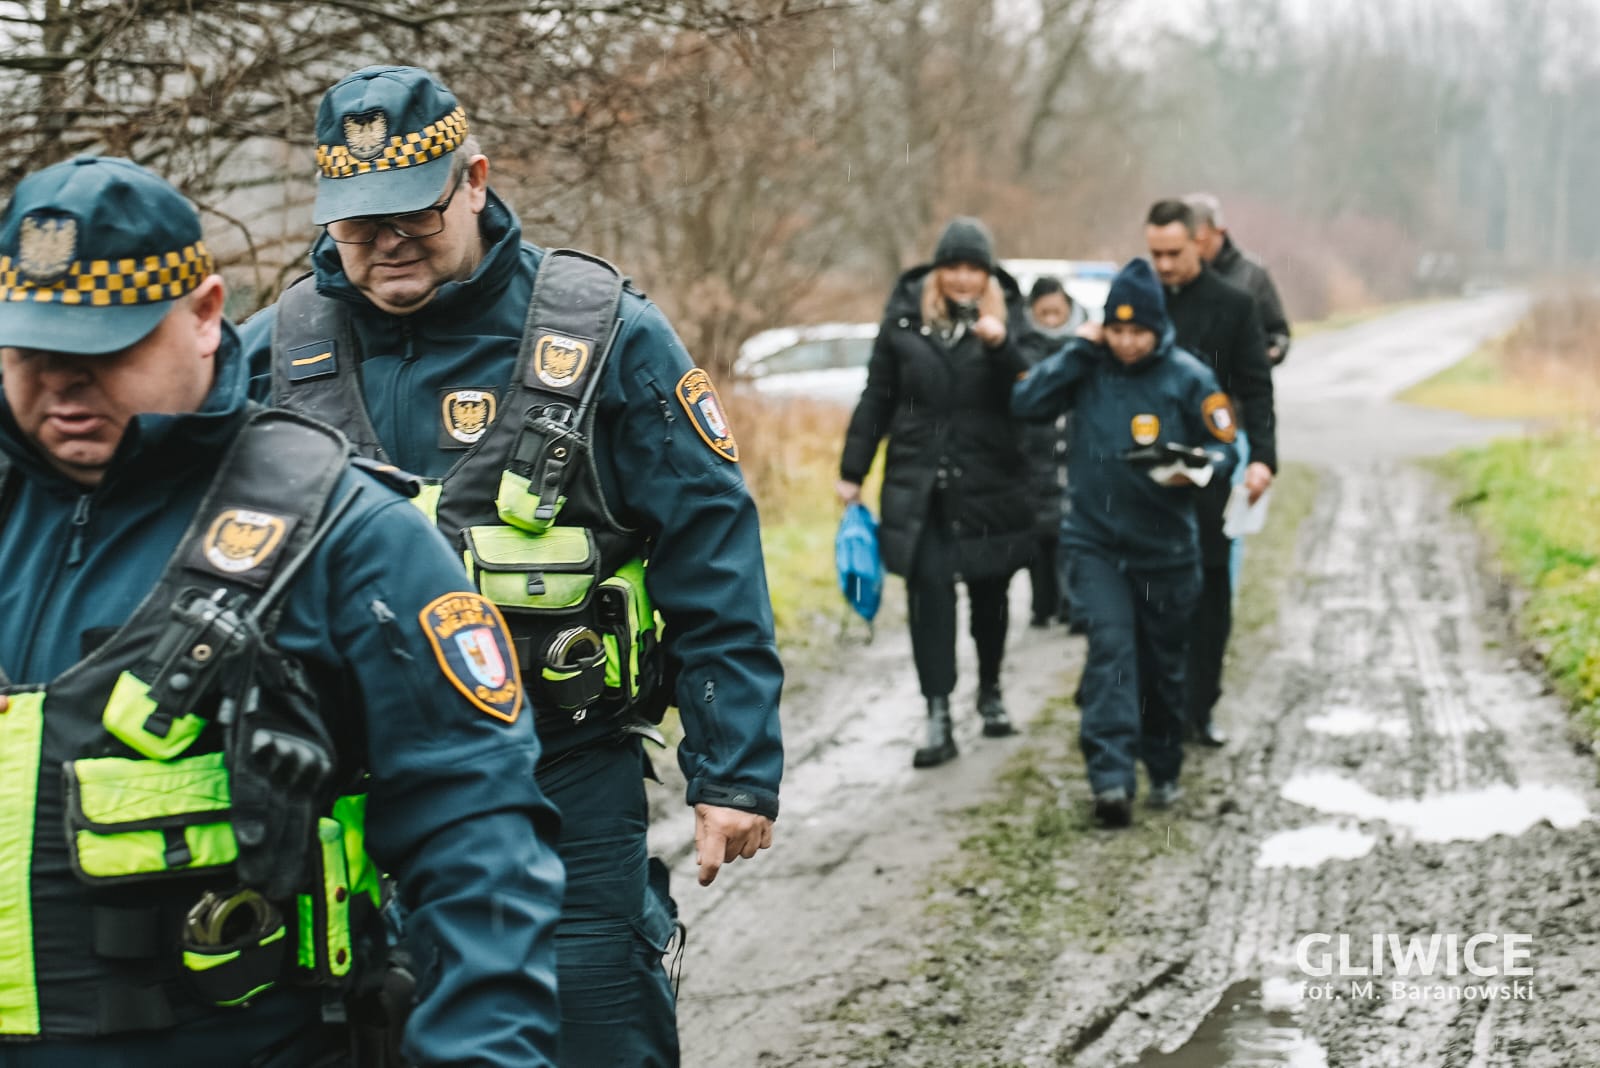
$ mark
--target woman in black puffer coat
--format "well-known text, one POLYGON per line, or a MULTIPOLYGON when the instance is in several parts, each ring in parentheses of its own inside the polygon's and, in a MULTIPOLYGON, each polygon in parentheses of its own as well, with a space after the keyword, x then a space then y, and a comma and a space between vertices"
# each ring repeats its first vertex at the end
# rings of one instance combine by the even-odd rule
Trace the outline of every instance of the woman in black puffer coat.
POLYGON ((850 422, 840 466, 839 496, 854 501, 882 439, 888 438, 879 545, 886 570, 906 578, 914 660, 928 708, 928 742, 914 754, 914 767, 931 767, 956 756, 948 701, 956 680, 956 581, 965 581, 971 605, 970 628, 979 657, 979 707, 985 736, 1002 736, 1013 732, 1001 698, 1000 679, 1008 620, 1007 586, 1014 571, 1028 563, 1034 544, 1034 508, 1017 426, 1009 414, 1010 385, 1027 367, 1017 343, 1028 327, 1017 283, 994 261, 992 238, 979 220, 959 217, 943 231, 932 262, 902 274, 889 299, 869 366, 867 384, 850 422))

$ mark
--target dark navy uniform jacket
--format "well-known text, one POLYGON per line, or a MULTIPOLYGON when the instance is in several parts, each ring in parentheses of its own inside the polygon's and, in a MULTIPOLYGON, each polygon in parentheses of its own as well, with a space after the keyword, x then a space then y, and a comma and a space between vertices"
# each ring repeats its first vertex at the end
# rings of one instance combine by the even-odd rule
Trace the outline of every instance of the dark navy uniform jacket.
MULTIPOLYGON (((561 902, 564 876, 554 851, 557 817, 533 780, 539 750, 527 704, 510 724, 470 705, 440 668, 419 617, 425 606, 443 594, 468 589, 460 562, 419 510, 399 494, 354 470, 343 475, 332 499, 358 494, 290 587, 275 637, 278 646, 298 656, 316 681, 345 769, 364 767, 371 773, 365 842, 379 866, 397 878, 418 952, 420 999, 407 1029, 407 1055, 414 1063, 520 1066, 554 1064, 557 1023, 552 933, 561 902)), ((246 411, 247 374, 232 327, 225 327, 215 385, 198 413, 138 416, 132 421, 102 483, 91 491, 54 472, 24 436, 0 399, 0 448, 14 466, 12 499, 0 536, 0 664, 16 684, 46 684, 84 656, 84 649, 122 624, 152 587, 178 545, 246 411)), ((240 1032, 286 1017, 269 1003, 295 995, 274 992, 234 1015, 240 1032)))
MULTIPOLYGON (((651 539, 646 582, 653 603, 667 624, 663 643, 679 674, 676 691, 685 735, 677 753, 688 784, 688 800, 775 814, 783 759, 777 714, 783 673, 778 658, 755 507, 738 468, 709 447, 674 395, 676 384, 695 365, 659 308, 630 289, 622 296, 620 333, 599 385, 596 452, 605 497, 625 524, 643 529, 651 539)), ((392 316, 374 308, 344 275, 335 244, 324 234, 312 251, 318 292, 349 303, 360 345, 363 388, 372 423, 392 463, 421 476, 441 479, 460 458, 462 446, 442 447, 439 397, 451 389, 484 389, 503 399, 515 364, 534 280, 544 250, 523 242, 515 214, 492 191, 480 221, 489 248, 472 277, 444 285, 427 305, 409 316, 392 316)), ((259 400, 270 395, 270 349, 275 307, 246 322, 241 332, 255 377, 251 390, 259 400)))
POLYGON ((1121 459, 1122 454, 1149 443, 1203 446, 1215 454, 1213 482, 1226 484, 1237 461, 1231 412, 1211 370, 1176 345, 1169 329, 1151 354, 1131 365, 1121 364, 1106 347, 1075 337, 1013 385, 1012 413, 1027 420, 1052 419, 1066 409, 1073 412, 1068 460, 1069 507, 1061 528, 1064 547, 1107 552, 1143 568, 1193 565, 1200 557, 1193 488, 1164 486, 1151 479, 1146 468, 1121 459))

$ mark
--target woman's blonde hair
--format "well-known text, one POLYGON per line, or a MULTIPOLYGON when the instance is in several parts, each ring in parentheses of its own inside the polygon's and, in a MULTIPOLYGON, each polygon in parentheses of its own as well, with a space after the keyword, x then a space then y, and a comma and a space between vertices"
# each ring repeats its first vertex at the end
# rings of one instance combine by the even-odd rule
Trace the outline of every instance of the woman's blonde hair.
MULTIPOLYGON (((947 329, 951 323, 949 305, 939 281, 941 269, 936 267, 928 273, 923 284, 921 299, 921 316, 924 324, 935 329, 947 329)), ((992 316, 1005 323, 1008 319, 1006 303, 1002 288, 997 278, 990 273, 984 292, 979 297, 979 314, 992 316)))

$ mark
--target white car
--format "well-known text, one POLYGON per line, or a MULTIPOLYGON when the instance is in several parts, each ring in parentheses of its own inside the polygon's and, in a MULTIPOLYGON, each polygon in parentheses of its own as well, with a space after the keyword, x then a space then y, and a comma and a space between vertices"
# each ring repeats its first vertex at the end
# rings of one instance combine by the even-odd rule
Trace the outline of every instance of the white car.
MULTIPOLYGON (((866 383, 866 371, 879 325, 875 323, 832 323, 778 328, 760 332, 743 342, 735 367, 736 375, 766 395, 809 398, 826 402, 854 405, 866 383)), ((1051 274, 1060 277, 1070 296, 1095 319, 1100 319, 1116 264, 1100 261, 1020 259, 1002 261, 1002 265, 1016 278, 1024 296, 1038 277, 1051 274)))

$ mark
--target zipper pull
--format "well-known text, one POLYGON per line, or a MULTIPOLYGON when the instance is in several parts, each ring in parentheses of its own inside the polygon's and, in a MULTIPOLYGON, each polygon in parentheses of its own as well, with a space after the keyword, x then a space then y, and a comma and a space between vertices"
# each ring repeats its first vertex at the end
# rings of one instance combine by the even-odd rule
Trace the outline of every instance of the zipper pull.
POLYGON ((383 599, 375 599, 370 603, 370 608, 379 626, 389 651, 401 659, 410 661, 414 659, 404 647, 397 624, 397 616, 383 599))
POLYGON ((79 497, 70 523, 72 530, 67 561, 67 566, 72 567, 78 566, 82 561, 84 553, 83 549, 84 533, 90 515, 91 494, 84 494, 79 497))

